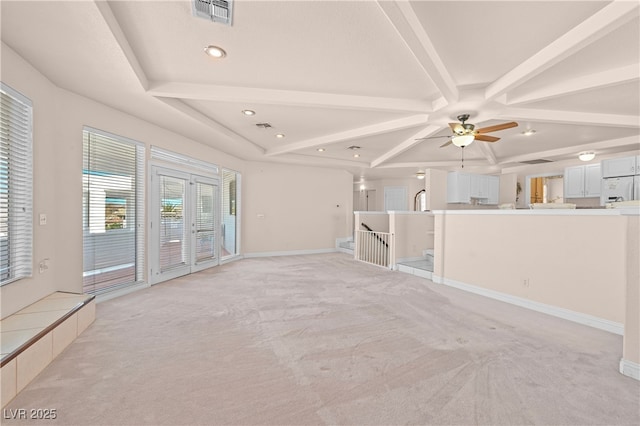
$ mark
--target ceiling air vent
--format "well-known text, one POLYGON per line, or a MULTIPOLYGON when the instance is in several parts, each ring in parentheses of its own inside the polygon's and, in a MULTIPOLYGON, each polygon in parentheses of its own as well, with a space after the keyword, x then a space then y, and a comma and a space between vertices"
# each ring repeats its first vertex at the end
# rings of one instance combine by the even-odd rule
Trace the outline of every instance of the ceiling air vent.
POLYGON ((222 23, 230 26, 232 22, 233 0, 192 0, 193 12, 195 16, 216 22, 222 23))
POLYGON ((546 163, 553 162, 552 160, 541 159, 538 159, 534 160, 522 161, 519 163, 526 164, 530 164, 530 165, 546 163))
POLYGON ((265 122, 263 123, 256 123, 256 126, 260 128, 267 129, 267 128, 271 128, 273 126, 269 123, 265 122))

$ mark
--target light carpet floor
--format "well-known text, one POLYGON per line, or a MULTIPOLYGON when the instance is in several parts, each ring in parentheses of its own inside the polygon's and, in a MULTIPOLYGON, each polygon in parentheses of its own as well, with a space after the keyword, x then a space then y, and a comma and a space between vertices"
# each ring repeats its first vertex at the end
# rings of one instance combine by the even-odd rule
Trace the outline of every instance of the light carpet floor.
POLYGON ((147 425, 177 424, 380 425, 421 424, 500 425, 640 425, 640 383, 617 372, 622 346, 622 337, 440 285, 418 277, 358 263, 343 253, 317 255, 244 259, 98 304, 96 322, 4 409, 57 409, 57 420, 23 421, 2 420, 2 424, 147 425))

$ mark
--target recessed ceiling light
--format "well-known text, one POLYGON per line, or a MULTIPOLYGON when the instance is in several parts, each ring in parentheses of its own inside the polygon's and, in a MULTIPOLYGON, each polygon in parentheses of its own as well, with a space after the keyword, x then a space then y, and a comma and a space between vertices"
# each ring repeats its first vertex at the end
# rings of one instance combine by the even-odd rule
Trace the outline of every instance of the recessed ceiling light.
POLYGON ((274 136, 277 138, 284 138, 285 136, 284 134, 280 133, 279 133, 274 136))
POLYGON ((419 179, 424 179, 425 177, 425 173, 423 172, 417 172, 416 174, 416 178, 419 179))
POLYGON ((242 113, 247 116, 252 116, 256 114, 255 111, 247 109, 246 110, 242 110, 242 113))
POLYGON ((319 152, 323 152, 326 150, 323 148, 318 148, 317 151, 319 152))
POLYGON ((210 45, 206 47, 205 46, 204 50, 206 54, 214 58, 222 58, 226 56, 226 54, 225 50, 217 46, 211 45, 210 45))
POLYGON ((532 129, 528 129, 528 130, 522 132, 522 134, 526 136, 530 136, 536 133, 536 130, 532 129))
POLYGON ((361 156, 358 154, 354 154, 353 157, 358 158, 361 156))

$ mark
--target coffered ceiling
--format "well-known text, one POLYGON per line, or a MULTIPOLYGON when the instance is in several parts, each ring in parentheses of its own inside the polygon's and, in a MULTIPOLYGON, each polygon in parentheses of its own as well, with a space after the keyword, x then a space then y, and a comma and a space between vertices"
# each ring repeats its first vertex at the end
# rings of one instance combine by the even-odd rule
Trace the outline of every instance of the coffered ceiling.
POLYGON ((244 159, 344 168, 357 177, 406 177, 426 168, 452 169, 460 166, 462 149, 452 145, 440 148, 452 133, 448 125, 465 112, 478 128, 515 120, 519 126, 491 134, 502 139, 493 143, 477 141, 464 149, 465 166, 479 172, 494 172, 536 159, 564 161, 587 149, 603 155, 640 149, 640 29, 638 1, 259 1, 235 0, 232 26, 196 18, 190 1, 0 1, 2 43, 11 48, 60 87, 98 101, 244 159), (228 54, 220 60, 204 54, 207 45, 221 46, 228 54), (240 113, 247 108, 257 113, 251 117, 240 113), (521 133, 530 128, 536 131, 531 137, 521 133))

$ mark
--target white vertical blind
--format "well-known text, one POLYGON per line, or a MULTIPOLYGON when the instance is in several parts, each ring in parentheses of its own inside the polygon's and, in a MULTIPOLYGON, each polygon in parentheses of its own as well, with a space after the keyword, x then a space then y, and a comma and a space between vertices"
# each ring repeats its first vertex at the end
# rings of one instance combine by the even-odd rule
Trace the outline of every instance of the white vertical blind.
POLYGON ((187 264, 190 258, 189 236, 190 229, 188 220, 185 216, 187 193, 189 181, 178 177, 160 175, 160 207, 161 211, 160 216, 160 271, 165 272, 173 268, 181 267, 187 264))
POLYGON ((217 252, 216 223, 217 223, 216 208, 217 186, 206 183, 196 181, 196 194, 195 227, 196 248, 195 252, 196 262, 200 262, 216 258, 217 252))
POLYGON ((239 174, 234 171, 222 169, 222 223, 222 256, 230 256, 238 254, 238 223, 237 219, 238 215, 239 185, 239 174))
POLYGON ((86 127, 83 133, 83 290, 89 293, 98 293, 142 280, 143 274, 144 244, 144 225, 144 146, 131 140, 86 127))
POLYGON ((32 200, 32 139, 33 111, 31 101, 1 82, 0 85, 0 284, 5 284, 32 275, 32 229, 33 225, 32 200))

